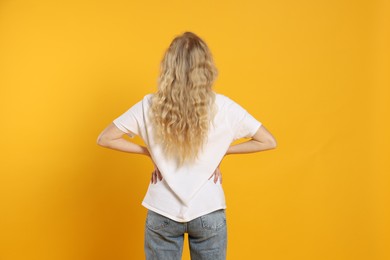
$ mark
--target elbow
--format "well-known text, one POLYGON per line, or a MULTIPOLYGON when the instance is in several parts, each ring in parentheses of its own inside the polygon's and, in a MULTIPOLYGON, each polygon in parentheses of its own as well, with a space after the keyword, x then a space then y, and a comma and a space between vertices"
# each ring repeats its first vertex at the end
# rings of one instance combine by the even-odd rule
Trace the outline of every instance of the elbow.
POLYGON ((99 135, 96 141, 97 145, 104 147, 107 147, 107 143, 106 138, 103 137, 105 136, 99 135))
POLYGON ((255 150, 258 152, 268 150, 275 149, 277 146, 277 142, 274 140, 266 140, 262 141, 252 140, 254 141, 258 144, 258 148, 255 150))
POLYGON ((275 149, 277 146, 277 141, 274 139, 273 139, 268 142, 269 144, 269 149, 275 149))

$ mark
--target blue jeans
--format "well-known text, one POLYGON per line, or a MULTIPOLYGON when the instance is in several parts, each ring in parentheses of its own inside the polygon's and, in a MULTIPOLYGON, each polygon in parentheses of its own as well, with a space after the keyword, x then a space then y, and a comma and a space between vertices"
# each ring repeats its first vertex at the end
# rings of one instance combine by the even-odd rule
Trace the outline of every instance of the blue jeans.
POLYGON ((227 236, 227 230, 225 210, 221 209, 199 217, 188 222, 177 222, 148 209, 145 228, 145 242, 144 240, 146 260, 180 260, 182 256, 183 243, 184 239, 184 234, 188 232, 188 237, 191 259, 194 260, 226 260, 227 236))

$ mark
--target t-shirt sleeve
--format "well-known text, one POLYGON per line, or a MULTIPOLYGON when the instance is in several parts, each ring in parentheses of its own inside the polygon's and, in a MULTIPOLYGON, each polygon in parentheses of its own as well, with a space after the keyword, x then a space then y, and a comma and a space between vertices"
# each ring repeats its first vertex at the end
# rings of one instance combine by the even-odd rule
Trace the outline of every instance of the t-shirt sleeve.
POLYGON ((141 100, 115 119, 113 121, 114 124, 122 131, 127 134, 132 138, 135 136, 131 133, 133 133, 136 135, 140 135, 140 130, 143 125, 143 111, 142 100, 141 100))
POLYGON ((237 103, 230 99, 228 107, 228 121, 231 127, 233 134, 233 141, 241 138, 251 138, 257 131, 262 124, 262 123, 255 118, 245 109, 237 103))

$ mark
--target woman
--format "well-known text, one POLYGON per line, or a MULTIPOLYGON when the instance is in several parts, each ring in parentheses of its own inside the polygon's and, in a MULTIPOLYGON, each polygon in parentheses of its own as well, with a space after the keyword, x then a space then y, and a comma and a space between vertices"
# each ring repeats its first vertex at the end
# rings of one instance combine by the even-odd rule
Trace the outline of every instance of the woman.
POLYGON ((145 251, 146 259, 181 259, 184 233, 188 233, 191 259, 226 259, 227 232, 225 210, 226 206, 219 166, 224 156, 230 154, 252 153, 276 148, 276 141, 266 128, 243 108, 228 97, 213 91, 212 87, 218 73, 213 61, 212 54, 204 41, 193 32, 185 32, 174 39, 165 53, 161 63, 158 81, 158 91, 154 94, 149 94, 117 118, 99 135, 97 143, 101 146, 125 152, 143 154, 150 157, 154 165, 154 169, 149 187, 142 203, 148 210, 145 228, 145 251), (141 146, 122 138, 125 133, 131 137, 138 135, 144 140, 147 147, 141 146), (233 141, 241 138, 251 138, 245 142, 231 146, 233 141))

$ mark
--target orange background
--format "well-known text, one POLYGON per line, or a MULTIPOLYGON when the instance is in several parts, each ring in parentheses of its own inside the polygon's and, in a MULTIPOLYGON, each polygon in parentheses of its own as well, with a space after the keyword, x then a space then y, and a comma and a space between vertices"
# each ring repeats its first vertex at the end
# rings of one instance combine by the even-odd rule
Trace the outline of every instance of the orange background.
MULTIPOLYGON (((147 157, 102 148, 96 144, 97 137, 106 126, 146 94, 155 91, 160 60, 173 37, 187 30, 195 32, 208 43, 220 73, 214 89, 237 101, 267 127, 278 141, 278 149, 254 154, 227 156, 221 166, 227 202, 228 240, 228 259, 306 260, 390 260, 390 183, 389 146, 390 79, 389 2, 345 0, 315 1, 302 0, 248 1, 45 1, 41 0, 27 1, 0 1, 0 85, 1 145, 0 180, 0 260, 70 260, 143 259, 143 233, 146 211, 140 204, 146 191, 153 165, 147 157)), ((189 259, 188 248, 184 248, 183 259, 189 259)), ((138 136, 134 141, 143 143, 138 136)))

